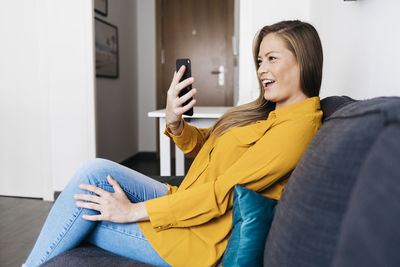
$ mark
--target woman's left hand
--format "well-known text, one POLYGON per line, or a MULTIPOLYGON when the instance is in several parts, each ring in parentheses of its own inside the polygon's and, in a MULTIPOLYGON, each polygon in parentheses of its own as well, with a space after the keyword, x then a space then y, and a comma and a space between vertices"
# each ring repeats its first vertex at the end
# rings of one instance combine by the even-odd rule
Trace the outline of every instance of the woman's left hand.
POLYGON ((109 221, 119 223, 127 223, 148 220, 148 215, 144 202, 138 203, 132 203, 127 197, 125 193, 118 183, 109 175, 107 178, 108 182, 113 186, 115 193, 111 193, 93 185, 83 184, 79 185, 81 189, 89 191, 97 195, 87 194, 78 194, 74 195, 74 199, 87 201, 89 202, 84 202, 79 201, 75 203, 78 207, 95 210, 101 213, 97 215, 83 215, 84 219, 92 221, 109 221))

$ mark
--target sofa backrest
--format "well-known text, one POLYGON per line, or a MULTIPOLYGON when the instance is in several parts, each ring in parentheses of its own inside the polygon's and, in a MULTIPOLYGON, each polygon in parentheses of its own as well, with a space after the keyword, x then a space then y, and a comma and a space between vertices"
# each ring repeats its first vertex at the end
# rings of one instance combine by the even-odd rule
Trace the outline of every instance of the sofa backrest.
POLYGON ((278 206, 265 247, 264 266, 331 266, 336 252, 341 223, 347 208, 350 197, 361 167, 372 146, 394 113, 400 114, 400 98, 375 98, 375 99, 353 102, 344 106, 327 118, 317 134, 312 141, 290 178, 278 206))
POLYGON ((346 96, 330 96, 321 100, 321 108, 323 112, 322 122, 323 120, 323 122, 328 118, 335 112, 340 109, 349 104, 358 101, 346 96))

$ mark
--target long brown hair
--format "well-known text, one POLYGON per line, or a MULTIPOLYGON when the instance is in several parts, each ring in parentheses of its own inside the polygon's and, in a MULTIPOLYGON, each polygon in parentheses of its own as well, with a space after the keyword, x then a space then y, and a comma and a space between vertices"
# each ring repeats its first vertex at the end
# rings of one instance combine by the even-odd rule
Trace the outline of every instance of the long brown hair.
MULTIPOLYGON (((285 42, 286 46, 292 53, 298 62, 300 71, 300 81, 301 89, 306 96, 311 97, 318 96, 319 94, 322 77, 323 54, 321 42, 317 32, 311 24, 297 20, 291 21, 282 21, 275 24, 263 27, 256 35, 253 44, 253 50, 254 62, 257 71, 258 67, 257 61, 261 42, 266 35, 272 33, 277 34, 285 42)), ((232 128, 248 125, 254 123, 259 120, 265 120, 271 111, 275 109, 275 103, 269 101, 264 99, 264 90, 261 81, 259 81, 260 88, 260 92, 259 96, 256 100, 249 103, 232 108, 221 117, 214 125, 207 134, 207 138, 213 134, 217 137, 223 134, 232 128)))

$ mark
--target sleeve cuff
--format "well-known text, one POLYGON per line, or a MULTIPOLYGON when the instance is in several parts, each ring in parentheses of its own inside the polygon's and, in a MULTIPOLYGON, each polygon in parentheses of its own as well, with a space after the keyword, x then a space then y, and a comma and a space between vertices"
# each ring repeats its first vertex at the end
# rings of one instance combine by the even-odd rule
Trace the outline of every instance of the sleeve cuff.
POLYGON ((180 135, 179 136, 172 134, 167 126, 165 127, 164 134, 172 139, 173 139, 174 143, 178 146, 187 144, 193 138, 193 134, 191 131, 192 126, 190 126, 187 122, 183 120, 184 126, 183 124, 183 129, 180 135))
POLYGON ((146 201, 146 207, 150 222, 152 226, 156 231, 160 231, 174 227, 177 223, 176 220, 172 214, 172 212, 169 207, 169 196, 162 197, 146 201))

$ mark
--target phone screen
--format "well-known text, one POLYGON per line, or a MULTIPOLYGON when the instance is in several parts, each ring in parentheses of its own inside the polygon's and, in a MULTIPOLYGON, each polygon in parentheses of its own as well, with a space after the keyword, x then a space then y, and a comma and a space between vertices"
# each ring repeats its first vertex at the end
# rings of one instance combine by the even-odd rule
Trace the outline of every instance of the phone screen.
MULTIPOLYGON (((183 59, 176 59, 176 71, 178 71, 182 65, 185 65, 186 68, 184 73, 180 81, 182 81, 186 79, 191 77, 191 63, 190 59, 186 58, 181 58, 183 59)), ((180 91, 179 96, 180 97, 184 95, 189 92, 192 88, 192 85, 188 85, 188 86, 184 88, 180 91)), ((190 109, 183 114, 185 115, 192 116, 193 114, 193 108, 190 109)), ((193 98, 188 99, 183 105, 184 106, 188 104, 193 98)))

